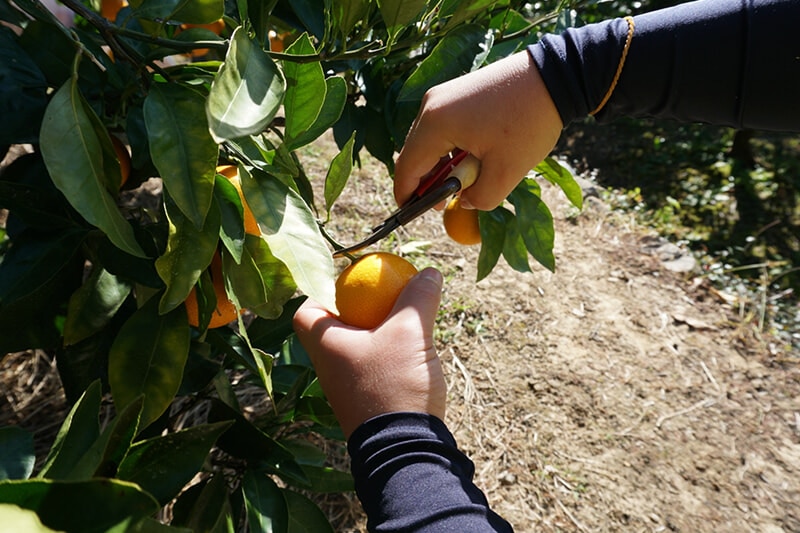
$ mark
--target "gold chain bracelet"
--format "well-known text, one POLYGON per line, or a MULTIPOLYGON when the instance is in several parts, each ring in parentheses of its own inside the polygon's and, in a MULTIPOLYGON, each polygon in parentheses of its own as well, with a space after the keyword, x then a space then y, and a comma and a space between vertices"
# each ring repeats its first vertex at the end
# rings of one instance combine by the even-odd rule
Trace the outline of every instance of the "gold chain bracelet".
POLYGON ((628 30, 626 39, 620 60, 616 72, 609 88, 599 105, 589 114, 594 115, 602 109, 611 97, 616 87, 620 77, 631 43, 635 27, 633 17, 627 15, 624 19, 628 25, 628 30))

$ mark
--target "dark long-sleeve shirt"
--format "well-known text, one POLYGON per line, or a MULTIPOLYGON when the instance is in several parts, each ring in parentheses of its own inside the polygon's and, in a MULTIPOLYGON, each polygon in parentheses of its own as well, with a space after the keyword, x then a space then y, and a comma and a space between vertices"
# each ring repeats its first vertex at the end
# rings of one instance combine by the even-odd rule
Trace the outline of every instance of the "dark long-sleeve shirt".
MULTIPOLYGON (((800 22, 800 3, 796 0, 700 0, 634 17, 635 29, 618 83, 606 105, 595 117, 601 122, 624 116, 649 116, 735 127, 777 131, 800 131, 800 36, 797 29, 800 22)), ((621 18, 571 29, 560 35, 548 35, 529 49, 564 123, 584 117, 598 105, 612 83, 628 32, 628 23, 621 18)))
MULTIPOLYGON (((635 29, 624 67, 613 95, 595 118, 605 122, 621 116, 650 116, 764 130, 800 131, 800 0, 702 0, 634 17, 635 29)), ((474 466, 457 448, 454 438, 440 420, 425 414, 395 413, 373 418, 355 430, 348 444, 357 493, 368 516, 368 529, 381 532, 447 532, 474 533, 512 530, 510 525, 490 510, 484 494, 473 484, 474 466)), ((529 48, 565 125, 590 113, 601 102, 614 78, 628 32, 628 24, 623 18, 568 30, 563 35, 549 35, 529 48)))

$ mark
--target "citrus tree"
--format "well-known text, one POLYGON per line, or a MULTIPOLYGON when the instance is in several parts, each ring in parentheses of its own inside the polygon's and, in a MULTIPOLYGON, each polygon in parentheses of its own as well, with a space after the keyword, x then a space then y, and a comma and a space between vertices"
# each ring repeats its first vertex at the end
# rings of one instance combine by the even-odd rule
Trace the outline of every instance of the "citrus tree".
MULTIPOLYGON (((31 434, 16 427, 0 428, 0 517, 34 512, 45 526, 69 531, 171 527, 195 530, 331 531, 331 526, 307 494, 352 490, 350 474, 327 467, 324 455, 306 436, 342 437, 303 350, 293 338, 290 319, 304 296, 335 308, 333 239, 325 227, 363 149, 393 169, 393 161, 428 87, 514 52, 537 39, 537 27, 555 22, 562 6, 506 1, 351 0, 331 2, 308 0, 130 0, 130 4, 63 0, 74 13, 74 25, 63 24, 37 0, 1 1, 0 6, 0 110, 0 158, 13 146, 18 154, 0 173, 0 207, 8 217, 0 233, 0 354, 40 348, 54 355, 70 410, 46 458, 35 459, 31 434), (330 162, 318 199, 298 150, 332 129, 340 151, 330 162), (255 417, 237 394, 242 383, 262 389, 266 408, 255 417), (186 411, 199 413, 186 424, 186 411)), ((507 204, 480 216, 479 278, 488 275, 501 256, 516 270, 530 270, 529 256, 553 270, 553 221, 532 177, 515 188, 507 204)), ((569 174, 551 159, 537 167, 538 175, 557 183, 578 207, 582 196, 569 174)))

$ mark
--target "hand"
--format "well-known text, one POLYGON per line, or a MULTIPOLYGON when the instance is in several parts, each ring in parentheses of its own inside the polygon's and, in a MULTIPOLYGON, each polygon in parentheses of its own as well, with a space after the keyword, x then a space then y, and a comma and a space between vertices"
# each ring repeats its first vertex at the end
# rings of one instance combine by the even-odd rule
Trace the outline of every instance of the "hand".
POLYGON ((440 157, 457 148, 469 151, 481 161, 481 170, 476 183, 462 192, 462 202, 477 209, 490 210, 500 204, 526 174, 549 154, 559 137, 563 124, 536 66, 526 50, 465 75, 433 87, 426 93, 420 110, 396 162, 394 192, 398 205, 402 205, 410 196, 423 176, 437 163, 440 157))
POLYGON ((441 365, 433 343, 433 329, 441 297, 442 275, 436 270, 428 267, 410 281, 399 297, 389 317, 374 330, 363 330, 346 325, 317 303, 308 299, 294 315, 294 327, 299 339, 309 354, 322 387, 347 438, 363 422, 380 414, 403 411, 428 413, 445 420, 446 386, 441 365))

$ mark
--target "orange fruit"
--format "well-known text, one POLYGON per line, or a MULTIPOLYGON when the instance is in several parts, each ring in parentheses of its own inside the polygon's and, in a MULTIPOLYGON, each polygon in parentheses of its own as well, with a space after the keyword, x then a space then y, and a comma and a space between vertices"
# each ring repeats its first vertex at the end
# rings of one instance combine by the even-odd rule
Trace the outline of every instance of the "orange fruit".
MULTIPOLYGON (((208 327, 210 329, 220 327, 225 325, 237 319, 237 311, 235 305, 229 299, 225 290, 222 272, 222 262, 220 253, 215 253, 210 266, 210 275, 212 280, 216 301, 216 307, 213 312, 208 327)), ((185 301, 185 305, 190 325, 195 327, 199 327, 199 311, 196 290, 194 286, 185 301)))
POLYGON ((101 8, 100 10, 101 16, 111 21, 115 21, 117 15, 121 8, 127 6, 128 2, 125 0, 101 0, 101 8))
POLYGON ((241 180, 236 166, 232 165, 221 165, 216 168, 216 172, 226 177, 233 184, 237 191, 243 207, 243 216, 245 233, 260 236, 261 232, 257 222, 244 197, 241 185, 241 180))
POLYGON ((124 185, 130 176, 131 168, 131 158, 127 148, 120 139, 112 134, 109 134, 111 139, 112 144, 118 159, 120 166, 121 177, 120 188, 124 185))
POLYGON ((418 271, 410 262, 394 254, 383 252, 376 252, 362 256, 350 265, 340 274, 335 283, 336 295, 336 303, 341 321, 349 325, 365 329, 373 329, 383 322, 390 313, 399 295, 410 279, 416 275, 418 271))
POLYGON ((478 218, 478 211, 473 209, 465 209, 461 206, 460 197, 456 196, 447 205, 443 214, 443 221, 445 229, 450 238, 463 245, 470 245, 479 244, 481 240, 478 218))

